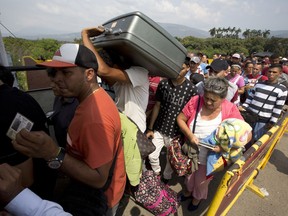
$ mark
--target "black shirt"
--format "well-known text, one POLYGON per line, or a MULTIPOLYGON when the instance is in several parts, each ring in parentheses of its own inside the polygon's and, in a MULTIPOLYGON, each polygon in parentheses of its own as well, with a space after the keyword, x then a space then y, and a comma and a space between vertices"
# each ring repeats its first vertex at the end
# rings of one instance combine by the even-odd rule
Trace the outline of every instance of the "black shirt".
POLYGON ((53 125, 56 138, 59 146, 64 147, 65 149, 67 141, 67 136, 68 128, 74 116, 75 111, 79 103, 77 99, 75 98, 69 98, 55 97, 53 108, 54 113, 51 117, 51 120, 53 125))
POLYGON ((5 84, 0 86, 0 149, 0 163, 7 163, 11 165, 16 165, 25 161, 29 158, 18 152, 14 149, 10 138, 6 134, 17 112, 24 116, 30 120, 34 123, 32 130, 37 131, 43 131, 47 132, 46 124, 46 117, 42 109, 33 97, 26 93, 16 88, 13 88, 5 84))
POLYGON ((156 100, 161 103, 159 113, 157 117, 156 121, 153 128, 163 134, 172 138, 178 135, 180 131, 179 127, 176 121, 177 116, 182 110, 186 104, 191 98, 193 96, 197 95, 197 87, 188 80, 186 79, 181 85, 174 86, 171 79, 163 79, 159 84, 157 88, 156 95, 156 100))

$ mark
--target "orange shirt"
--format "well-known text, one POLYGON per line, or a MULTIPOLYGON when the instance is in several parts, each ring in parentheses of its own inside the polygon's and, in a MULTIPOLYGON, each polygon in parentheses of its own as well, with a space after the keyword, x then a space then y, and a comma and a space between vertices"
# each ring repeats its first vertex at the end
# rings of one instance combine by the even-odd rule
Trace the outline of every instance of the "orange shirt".
POLYGON ((126 176, 124 162, 124 156, 121 138, 121 126, 119 114, 115 104, 113 101, 103 88, 101 88, 93 93, 80 103, 76 111, 73 119, 69 127, 68 134, 67 152, 71 155, 80 160, 84 161, 87 165, 93 169, 95 169, 113 160, 118 147, 118 152, 113 175, 112 181, 109 188, 107 189, 106 194, 108 201, 108 205, 110 208, 119 202, 124 192, 126 180, 126 176))

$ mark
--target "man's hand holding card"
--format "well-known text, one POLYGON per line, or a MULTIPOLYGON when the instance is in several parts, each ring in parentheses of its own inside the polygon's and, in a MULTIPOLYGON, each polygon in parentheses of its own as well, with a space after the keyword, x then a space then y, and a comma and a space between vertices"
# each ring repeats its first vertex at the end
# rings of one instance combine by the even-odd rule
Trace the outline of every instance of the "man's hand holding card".
POLYGON ((16 134, 20 131, 25 128, 27 131, 31 131, 32 128, 34 123, 24 116, 22 114, 18 113, 17 113, 10 126, 6 134, 10 139, 15 140, 16 136, 16 134))

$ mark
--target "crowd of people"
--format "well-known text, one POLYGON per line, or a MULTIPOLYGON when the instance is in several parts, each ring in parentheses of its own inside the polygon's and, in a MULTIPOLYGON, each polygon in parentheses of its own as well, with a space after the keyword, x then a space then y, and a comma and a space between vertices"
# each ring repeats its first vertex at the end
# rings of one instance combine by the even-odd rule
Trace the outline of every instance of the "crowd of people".
POLYGON ((252 112, 259 117, 257 122, 246 130, 251 131, 247 137, 246 150, 254 140, 258 140, 263 134, 278 122, 287 99, 288 75, 287 58, 281 58, 275 54, 269 57, 257 58, 253 56, 249 57, 235 53, 230 56, 215 54, 211 63, 207 62, 207 55, 200 53, 189 53, 177 77, 173 78, 157 77, 150 77, 148 72, 144 67, 135 66, 121 60, 117 54, 103 50, 99 51, 93 45, 90 38, 101 33, 101 29, 87 28, 82 31, 83 45, 75 44, 63 44, 51 60, 39 64, 47 68, 47 73, 51 80, 51 86, 55 96, 54 111, 48 122, 54 126, 56 141, 51 137, 47 129, 47 119, 37 102, 29 95, 9 85, 7 77, 11 77, 11 72, 2 67, 0 71, 0 101, 4 101, 0 108, 1 129, 0 162, 0 210, 9 212, 14 215, 86 215, 83 209, 94 211, 96 215, 116 215, 121 200, 129 182, 126 180, 125 159, 122 141, 123 134, 119 112, 129 117, 146 136, 151 140, 157 149, 141 162, 143 170, 150 169, 160 176, 163 183, 168 185, 173 176, 173 170, 167 156, 164 171, 161 170, 160 157, 162 148, 168 147, 174 137, 182 135, 190 145, 199 148, 197 169, 190 175, 185 176, 185 184, 179 196, 180 201, 191 199, 187 209, 193 212, 208 195, 208 186, 212 178, 207 178, 207 155, 210 150, 217 153, 224 151, 219 147, 211 150, 199 145, 200 141, 213 133, 223 121, 232 118, 244 121, 240 112, 252 112), (6 134, 17 112, 34 122, 31 132, 25 129, 20 130, 11 141, 6 134), (53 193, 57 178, 60 172, 71 179, 59 200, 54 200, 53 193), (73 200, 66 197, 83 189, 87 193, 86 200, 73 200), (113 90, 113 98, 98 84, 99 78, 108 85, 109 91, 113 90), (94 201, 93 205, 82 207, 94 201))

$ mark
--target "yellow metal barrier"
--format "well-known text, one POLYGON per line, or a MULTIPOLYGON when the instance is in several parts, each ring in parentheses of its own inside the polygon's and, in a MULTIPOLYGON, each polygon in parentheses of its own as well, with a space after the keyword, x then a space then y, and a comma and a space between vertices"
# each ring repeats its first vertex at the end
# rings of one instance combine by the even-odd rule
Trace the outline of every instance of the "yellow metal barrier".
POLYGON ((250 148, 244 155, 231 166, 229 170, 227 170, 222 178, 220 183, 215 194, 206 214, 208 216, 222 215, 226 215, 233 205, 244 191, 246 188, 249 189, 261 197, 265 197, 265 194, 255 185, 253 183, 258 174, 260 169, 264 169, 271 156, 276 145, 282 137, 285 132, 287 132, 288 118, 285 114, 282 122, 276 126, 273 127, 254 144, 250 148))

